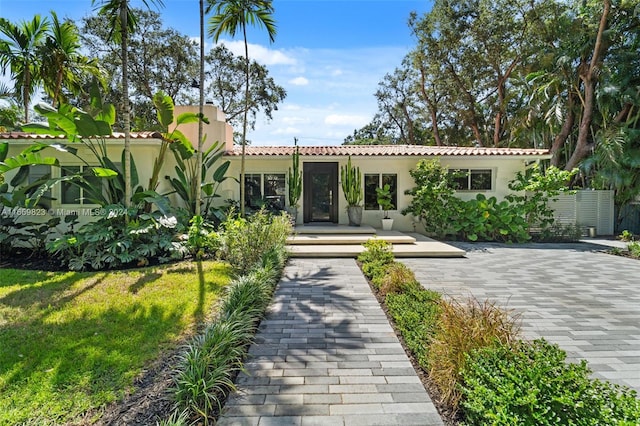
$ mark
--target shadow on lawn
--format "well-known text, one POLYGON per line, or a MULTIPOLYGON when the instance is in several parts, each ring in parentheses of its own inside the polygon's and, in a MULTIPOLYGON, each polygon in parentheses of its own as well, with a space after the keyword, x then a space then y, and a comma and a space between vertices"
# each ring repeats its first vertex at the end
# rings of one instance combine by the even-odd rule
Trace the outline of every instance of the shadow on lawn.
POLYGON ((31 307, 39 310, 50 306, 55 307, 60 306, 70 301, 76 297, 90 290, 102 282, 106 278, 106 273, 80 273, 76 272, 64 273, 58 273, 35 271, 31 271, 27 274, 10 278, 13 279, 20 279, 17 290, 9 293, 0 299, 0 305, 4 305, 25 308, 31 307), (93 279, 89 280, 87 285, 77 290, 70 294, 66 294, 75 284, 93 275, 93 279), (22 282, 22 277, 26 278, 22 282))
MULTIPOLYGON (((135 304, 125 309, 114 307, 94 316, 86 313, 79 317, 55 321, 46 316, 34 320, 29 324, 6 328, 1 333, 7 345, 0 349, 0 373, 5 374, 3 392, 10 400, 27 402, 22 407, 21 417, 11 419, 18 422, 38 420, 34 416, 63 423, 81 414, 88 409, 122 397, 122 392, 133 384, 134 374, 157 356, 158 349, 172 340, 182 332, 180 318, 185 307, 178 305, 168 309, 157 306, 146 307, 141 304, 135 304), (41 389, 51 389, 50 397, 44 402, 32 403, 41 389)), ((6 399, 0 400, 0 425, 8 421, 4 416, 17 409, 6 399)))

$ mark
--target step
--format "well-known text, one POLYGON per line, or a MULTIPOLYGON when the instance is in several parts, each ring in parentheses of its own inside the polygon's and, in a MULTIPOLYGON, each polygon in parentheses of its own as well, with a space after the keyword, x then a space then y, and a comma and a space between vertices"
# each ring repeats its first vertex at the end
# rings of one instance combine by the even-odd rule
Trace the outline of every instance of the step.
MULTIPOLYGON (((416 236, 416 241, 412 244, 393 244, 393 251, 394 255, 399 258, 405 257, 418 258, 464 257, 466 253, 465 251, 444 243, 421 236, 416 236)), ((364 246, 352 244, 346 245, 321 245, 301 244, 299 245, 288 245, 287 247, 291 257, 322 258, 355 258, 364 250, 364 246)))
POLYGON ((287 238, 287 244, 294 245, 360 245, 373 238, 378 238, 386 241, 392 244, 412 244, 416 242, 415 238, 397 231, 378 231, 377 234, 304 234, 293 235, 287 238))
POLYGON ((354 226, 331 224, 307 224, 303 225, 296 225, 294 229, 294 234, 365 234, 369 234, 371 235, 376 234, 377 230, 370 226, 366 225, 358 226, 354 226))

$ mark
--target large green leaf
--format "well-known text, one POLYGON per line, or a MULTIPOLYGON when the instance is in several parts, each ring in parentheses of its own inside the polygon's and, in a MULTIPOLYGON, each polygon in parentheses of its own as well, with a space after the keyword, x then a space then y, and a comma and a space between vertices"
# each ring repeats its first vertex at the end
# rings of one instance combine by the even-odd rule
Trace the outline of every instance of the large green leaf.
POLYGON ((191 158, 194 155, 195 151, 192 144, 181 131, 176 129, 171 134, 171 139, 172 141, 170 146, 173 151, 179 153, 180 157, 184 160, 191 158))
POLYGON ((0 162, 0 173, 5 173, 10 170, 19 169, 20 167, 32 165, 49 165, 58 166, 59 164, 57 158, 47 157, 41 157, 39 153, 22 153, 17 156, 6 158, 4 162, 0 162))
POLYGON ((118 172, 108 168, 98 167, 92 167, 91 169, 93 173, 96 177, 103 178, 113 178, 117 176, 118 176, 118 172))
POLYGON ((227 160, 217 168, 213 175, 213 180, 216 182, 223 182, 227 177, 225 176, 230 165, 230 161, 227 160))
POLYGON ((67 136, 66 132, 56 129, 52 129, 50 126, 37 123, 31 123, 20 127, 23 131, 28 133, 49 135, 56 136, 67 136))
POLYGON ((161 91, 156 93, 153 97, 153 103, 157 111, 157 117, 160 124, 166 129, 173 121, 174 115, 174 111, 175 107, 172 98, 168 95, 161 91))
POLYGON ((27 179, 29 175, 29 171, 30 165, 24 165, 26 166, 21 166, 18 171, 15 175, 10 182, 11 186, 16 187, 24 183, 27 179))
POLYGON ((191 123, 198 122, 199 120, 199 114, 196 113, 186 112, 185 113, 179 114, 176 120, 176 124, 178 125, 191 123))
POLYGON ((7 158, 9 146, 8 142, 2 142, 4 143, 0 143, 0 162, 2 162, 7 158))

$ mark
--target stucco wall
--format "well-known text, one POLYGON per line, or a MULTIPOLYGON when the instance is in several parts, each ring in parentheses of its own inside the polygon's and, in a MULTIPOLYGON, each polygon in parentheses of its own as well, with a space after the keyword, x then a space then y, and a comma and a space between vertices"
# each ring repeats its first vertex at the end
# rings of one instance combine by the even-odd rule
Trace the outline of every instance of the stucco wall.
MULTIPOLYGON (((358 156, 352 158, 352 165, 360 167, 362 174, 377 173, 381 174, 392 173, 397 174, 398 184, 398 205, 396 210, 390 212, 390 216, 394 218, 394 230, 413 231, 414 225, 410 217, 403 216, 400 211, 409 205, 411 198, 403 192, 413 187, 414 182, 409 173, 410 169, 414 168, 421 158, 417 157, 372 157, 358 156)), ((482 191, 487 197, 494 196, 501 199, 510 192, 508 188, 508 182, 514 178, 516 173, 525 169, 525 159, 518 157, 444 157, 440 159, 442 165, 452 168, 492 169, 492 191, 482 191)), ((247 156, 245 162, 246 173, 286 173, 291 165, 291 157, 268 156, 262 157, 247 156)), ((348 157, 341 157, 301 156, 301 164, 304 169, 304 162, 338 162, 340 167, 346 164, 348 157)), ((230 198, 239 199, 239 184, 235 181, 229 180, 221 186, 222 199, 230 198)), ((382 211, 363 210, 363 223, 377 228, 381 226, 382 211)), ((344 195, 339 184, 339 224, 348 224, 344 195)), ((226 157, 231 160, 230 175, 239 179, 240 173, 240 157, 226 157)), ((460 191, 459 196, 464 199, 474 198, 478 192, 466 191, 460 191)), ((298 223, 302 223, 302 205, 298 213, 298 223)))

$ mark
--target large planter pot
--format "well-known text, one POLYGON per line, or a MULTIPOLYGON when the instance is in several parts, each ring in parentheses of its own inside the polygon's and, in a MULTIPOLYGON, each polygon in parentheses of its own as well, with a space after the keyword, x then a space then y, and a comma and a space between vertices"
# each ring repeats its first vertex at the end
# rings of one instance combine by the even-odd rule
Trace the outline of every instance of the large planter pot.
POLYGON ((349 226, 360 226, 360 225, 362 221, 362 214, 363 208, 360 206, 350 206, 347 208, 347 212, 349 221, 349 226))
POLYGON ((298 212, 298 208, 295 206, 289 206, 287 209, 287 211, 291 218, 292 223, 294 226, 297 222, 298 212))
POLYGON ((392 218, 384 218, 380 221, 382 221, 382 230, 387 231, 391 230, 392 228, 394 219, 392 218))

